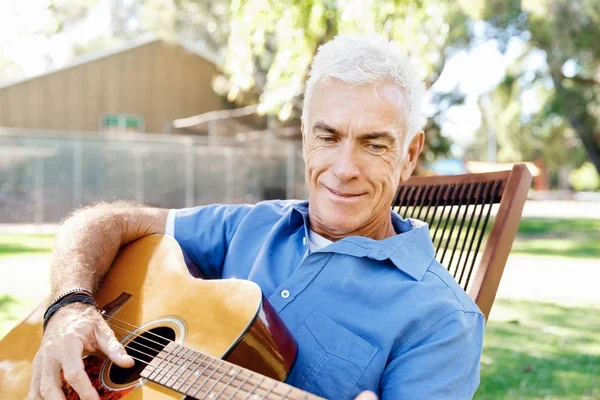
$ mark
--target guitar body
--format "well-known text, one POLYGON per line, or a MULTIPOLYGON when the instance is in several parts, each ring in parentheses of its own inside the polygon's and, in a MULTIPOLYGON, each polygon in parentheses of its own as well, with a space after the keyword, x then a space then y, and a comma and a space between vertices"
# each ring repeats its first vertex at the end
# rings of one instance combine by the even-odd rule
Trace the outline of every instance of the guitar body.
MULTIPOLYGON (((297 350, 295 341, 255 284, 245 280, 197 280, 189 274, 181 249, 173 238, 166 236, 148 236, 132 243, 121 250, 96 294, 97 303, 102 306, 112 302, 124 293, 132 295, 120 307, 114 318, 106 317, 109 324, 123 344, 132 343, 144 336, 146 341, 136 347, 138 352, 154 355, 178 347, 196 350, 196 359, 199 353, 227 361, 279 381, 285 379, 294 362, 297 350), (169 346, 155 344, 157 335, 168 338, 169 346)), ((25 399, 29 390, 32 373, 32 362, 41 342, 43 313, 47 304, 45 301, 0 342, 0 399, 25 399)), ((86 370, 103 399, 146 399, 185 398, 185 390, 175 391, 166 380, 156 376, 158 369, 155 364, 155 378, 145 379, 150 373, 141 374, 147 363, 136 362, 137 373, 116 367, 107 358, 91 356, 84 359, 86 370)), ((182 352, 169 365, 178 363, 191 368, 193 357, 182 352)), ((63 389, 68 399, 77 399, 77 395, 65 384, 63 389)), ((130 355, 145 358, 127 348, 130 355)))

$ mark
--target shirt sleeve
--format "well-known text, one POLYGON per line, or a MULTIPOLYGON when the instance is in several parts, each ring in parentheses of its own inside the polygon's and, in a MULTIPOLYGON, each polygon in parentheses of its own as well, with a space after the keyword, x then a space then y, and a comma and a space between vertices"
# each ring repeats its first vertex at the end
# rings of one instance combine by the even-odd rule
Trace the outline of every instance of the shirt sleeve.
POLYGON ((217 204, 176 210, 171 210, 168 215, 165 233, 174 237, 184 252, 191 273, 206 278, 221 278, 223 266, 229 245, 239 226, 253 207, 249 205, 223 205, 217 204))
POLYGON ((385 370, 381 380, 382 400, 398 399, 450 399, 455 400, 472 399, 479 384, 480 379, 479 366, 482 348, 485 319, 481 314, 475 312, 455 311, 435 322, 421 334, 398 350, 398 354, 392 358, 385 370))

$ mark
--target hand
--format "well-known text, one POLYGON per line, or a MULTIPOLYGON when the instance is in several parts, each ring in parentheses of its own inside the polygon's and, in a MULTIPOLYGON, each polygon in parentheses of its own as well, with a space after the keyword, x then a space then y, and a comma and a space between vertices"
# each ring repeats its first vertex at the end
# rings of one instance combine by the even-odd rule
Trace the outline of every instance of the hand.
POLYGON ((359 394, 360 395, 356 397, 355 400, 378 400, 377 396, 372 392, 370 391, 363 391, 363 392, 359 394))
POLYGON ((78 394, 82 400, 95 400, 99 397, 84 369, 82 357, 84 353, 103 353, 118 366, 126 368, 134 365, 134 361, 126 352, 100 314, 91 306, 81 303, 74 303, 61 308, 49 321, 39 349, 34 359, 32 380, 28 400, 50 399, 54 400, 65 399, 62 389, 62 383, 60 373, 62 369, 65 379, 78 394))

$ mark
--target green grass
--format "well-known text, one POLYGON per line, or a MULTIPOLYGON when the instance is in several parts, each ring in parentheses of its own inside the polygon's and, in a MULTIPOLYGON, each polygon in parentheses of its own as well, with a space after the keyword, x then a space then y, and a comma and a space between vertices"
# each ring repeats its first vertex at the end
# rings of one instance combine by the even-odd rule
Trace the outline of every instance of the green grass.
POLYGON ((33 310, 37 304, 34 301, 25 299, 18 298, 9 294, 0 294, 0 339, 2 339, 16 324, 33 310))
MULTIPOLYGON (((600 258, 600 221, 589 219, 572 219, 568 220, 541 218, 525 218, 520 221, 519 229, 511 250, 513 254, 537 255, 576 258, 600 258)), ((449 243, 451 249, 455 247, 459 229, 460 221, 458 221, 450 240, 448 240, 448 234, 444 234, 442 247, 449 243)), ((469 230, 468 236, 466 226, 458 246, 459 251, 463 246, 463 241, 466 236, 471 240, 473 236, 473 230, 469 230)), ((443 220, 436 237, 436 248, 438 242, 442 237, 441 230, 445 225, 443 220)), ((492 223, 487 224, 486 237, 489 233, 492 223)), ((452 231, 450 222, 447 227, 448 232, 452 231)), ((432 224, 432 236, 436 225, 432 224)))
POLYGON ((512 253, 578 258, 600 258, 600 221, 591 219, 574 219, 524 218, 520 224, 517 237, 512 248, 512 253))
MULTIPOLYGON (((482 358, 481 385, 475 397, 476 400, 496 399, 541 399, 600 399, 600 307, 571 307, 539 302, 496 299, 494 311, 486 329, 484 350, 482 358)), ((517 238, 513 246, 513 253, 564 257, 565 261, 575 266, 579 257, 600 258, 600 221, 579 219, 571 220, 536 218, 526 218, 521 221, 517 238)), ((53 235, 0 235, 0 257, 18 255, 49 254, 53 244, 53 235)), ((11 326, 36 305, 8 294, 0 294, 0 339, 11 326)))
POLYGON ((486 329, 481 372, 481 385, 474 399, 600 399, 600 316, 600 308, 588 307, 569 307, 553 304, 529 301, 505 300, 500 299, 495 302, 494 311, 502 315, 502 320, 490 320, 486 329))
POLYGON ((539 218, 523 218, 520 223, 518 232, 521 234, 533 234, 544 235, 567 234, 579 231, 593 231, 600 235, 600 220, 588 219, 561 219, 539 218))
POLYGON ((9 235, 5 234, 0 236, 0 257, 6 256, 25 255, 45 253, 50 253, 54 242, 54 235, 50 234, 30 235, 23 235, 19 234, 9 235))
MULTIPOLYGON (((558 256, 576 258, 582 257, 587 258, 600 258, 600 221, 591 219, 573 219, 523 218, 520 223, 517 237, 513 245, 512 252, 522 254, 558 256)), ((0 235, 0 257, 36 253, 49 253, 52 249, 54 239, 52 234, 32 235, 0 235)))
POLYGON ((19 304, 18 303, 18 299, 13 296, 6 294, 2 294, 0 297, 0 338, 3 337, 14 324, 18 318, 14 312, 15 305, 19 304))
MULTIPOLYGON (((50 234, 30 235, 24 235, 20 234, 8 235, 4 234, 0 236, 0 259, 7 257, 26 257, 32 255, 39 255, 50 254, 54 243, 54 235, 50 234)), ((30 299, 25 299, 16 297, 10 293, 0 293, 0 339, 20 320, 24 317, 36 306, 36 302, 30 299)), ((0 270, 0 279, 3 279, 3 274, 8 272, 0 270)))
POLYGON ((511 251, 516 254, 522 254, 563 257, 568 258, 600 258, 600 238, 587 237, 583 237, 558 239, 541 238, 537 239, 530 239, 519 236, 514 243, 511 251))

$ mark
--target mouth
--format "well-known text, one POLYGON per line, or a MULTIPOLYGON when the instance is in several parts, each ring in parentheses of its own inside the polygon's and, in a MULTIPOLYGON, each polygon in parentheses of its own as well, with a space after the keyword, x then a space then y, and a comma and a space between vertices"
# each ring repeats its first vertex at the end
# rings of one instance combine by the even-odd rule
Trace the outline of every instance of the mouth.
POLYGON ((357 198, 364 195, 366 193, 358 193, 342 192, 332 189, 327 186, 323 185, 329 192, 337 197, 345 199, 352 199, 357 198))

